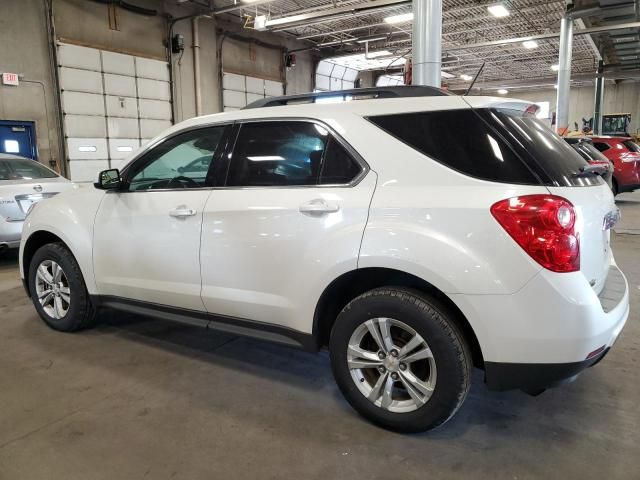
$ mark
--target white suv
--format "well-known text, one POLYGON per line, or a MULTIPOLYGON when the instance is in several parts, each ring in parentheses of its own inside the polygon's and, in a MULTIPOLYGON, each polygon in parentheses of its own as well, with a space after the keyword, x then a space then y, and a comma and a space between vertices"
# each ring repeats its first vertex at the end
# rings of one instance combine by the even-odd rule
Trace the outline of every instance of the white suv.
POLYGON ((337 385, 354 408, 370 420, 391 429, 407 432, 428 430, 445 422, 458 410, 468 393, 473 365, 483 369, 489 389, 522 389, 532 394, 571 378, 603 357, 621 332, 629 313, 628 284, 615 263, 609 245, 609 230, 618 216, 610 188, 574 150, 531 114, 535 110, 529 103, 501 98, 450 96, 434 88, 405 88, 334 93, 355 100, 338 103, 319 102, 323 95, 267 99, 245 110, 195 118, 175 126, 154 140, 121 171, 103 171, 95 187, 78 188, 37 205, 26 219, 20 255, 21 275, 40 317, 55 330, 74 331, 89 325, 102 306, 277 341, 315 351, 328 346, 337 385))

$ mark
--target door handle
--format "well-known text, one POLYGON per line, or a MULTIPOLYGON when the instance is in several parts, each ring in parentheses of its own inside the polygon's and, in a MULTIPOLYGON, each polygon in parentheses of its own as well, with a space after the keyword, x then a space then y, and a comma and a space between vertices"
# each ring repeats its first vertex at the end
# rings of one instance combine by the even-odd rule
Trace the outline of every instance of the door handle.
POLYGON ((299 212, 307 214, 314 214, 318 215, 338 212, 340 209, 339 205, 332 203, 328 203, 323 199, 315 199, 310 201, 303 204, 299 207, 299 212))
POLYGON ((195 209, 190 209, 183 206, 181 206, 169 211, 169 215, 172 217, 177 218, 183 218, 191 216, 193 216, 197 213, 195 209))

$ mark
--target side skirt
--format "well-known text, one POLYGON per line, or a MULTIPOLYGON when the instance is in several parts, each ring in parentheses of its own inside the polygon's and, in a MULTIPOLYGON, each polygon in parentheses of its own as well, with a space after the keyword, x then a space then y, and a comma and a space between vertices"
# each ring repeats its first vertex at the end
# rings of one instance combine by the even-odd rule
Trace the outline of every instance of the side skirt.
POLYGON ((317 352, 319 347, 314 335, 305 333, 286 327, 244 319, 173 307, 164 305, 112 296, 95 295, 90 298, 96 308, 105 308, 191 325, 224 332, 236 335, 254 338, 295 347, 312 352, 317 352))

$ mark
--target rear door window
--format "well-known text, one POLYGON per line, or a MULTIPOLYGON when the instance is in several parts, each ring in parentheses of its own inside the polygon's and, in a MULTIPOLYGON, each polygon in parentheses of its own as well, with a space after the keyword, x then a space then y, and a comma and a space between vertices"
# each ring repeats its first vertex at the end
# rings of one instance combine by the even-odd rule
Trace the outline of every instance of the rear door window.
POLYGON ((327 129, 312 121, 277 121, 249 122, 241 125, 235 144, 226 186, 261 187, 330 185, 342 185, 349 184, 362 172, 363 168, 346 149, 327 129))
POLYGON ((351 182, 361 173, 362 168, 340 142, 333 137, 330 137, 323 159, 319 183, 323 185, 343 185, 351 182))
POLYGON ((259 122, 242 124, 236 141, 227 182, 227 186, 288 186, 315 185, 318 178, 323 154, 328 138, 328 132, 309 122, 289 121, 277 121, 273 122, 259 122))

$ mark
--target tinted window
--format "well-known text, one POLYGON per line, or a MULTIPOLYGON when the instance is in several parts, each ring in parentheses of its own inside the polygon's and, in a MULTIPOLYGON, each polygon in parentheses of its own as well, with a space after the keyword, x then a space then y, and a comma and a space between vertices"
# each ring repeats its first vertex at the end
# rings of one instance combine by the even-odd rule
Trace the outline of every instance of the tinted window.
POLYGON ((465 110, 414 113, 370 118, 373 122, 401 140, 430 157, 458 171, 477 178, 506 183, 541 184, 564 186, 580 186, 602 183, 598 176, 586 178, 576 175, 586 163, 568 144, 535 117, 523 116, 521 112, 490 109, 465 110))
POLYGON ((402 141, 433 159, 453 169, 478 178, 495 181, 513 183, 537 183, 535 176, 512 150, 503 139, 471 110, 453 110, 449 111, 423 112, 372 117, 371 121, 402 141))
POLYGON ((328 185, 333 184, 346 184, 351 182, 362 170, 362 168, 339 142, 335 138, 331 137, 326 148, 322 165, 320 179, 320 184, 328 185))
POLYGON ((478 109, 478 114, 488 123, 495 126, 496 130, 500 131, 519 156, 533 169, 544 184, 555 186, 585 186, 602 184, 602 178, 595 175, 583 176, 579 174, 581 169, 587 165, 586 161, 558 135, 540 120, 530 116, 522 116, 519 112, 488 109, 478 109))
POLYGON ((626 140, 622 142, 629 151, 634 152, 640 152, 640 146, 637 145, 634 141, 630 140, 626 140))
POLYGON ((268 186, 313 185, 317 183, 323 155, 329 136, 328 131, 314 123, 279 121, 277 122, 249 123, 242 125, 236 141, 227 183, 230 186, 268 186))
POLYGON ((606 157, 602 153, 596 149, 592 143, 583 141, 578 143, 572 144, 573 148, 587 161, 608 161, 606 157))
POLYGON ((0 180, 22 180, 52 178, 56 178, 58 175, 34 160, 20 159, 11 159, 9 160, 0 160, 0 180))
POLYGON ((594 142, 593 144, 595 148, 601 152, 603 152, 609 149, 611 147, 607 144, 602 142, 594 142))
POLYGON ((225 126, 193 130, 169 139, 155 148, 134 164, 129 174, 129 190, 137 190, 169 189, 184 188, 198 188, 206 186, 206 178, 215 152, 222 138, 225 126))

